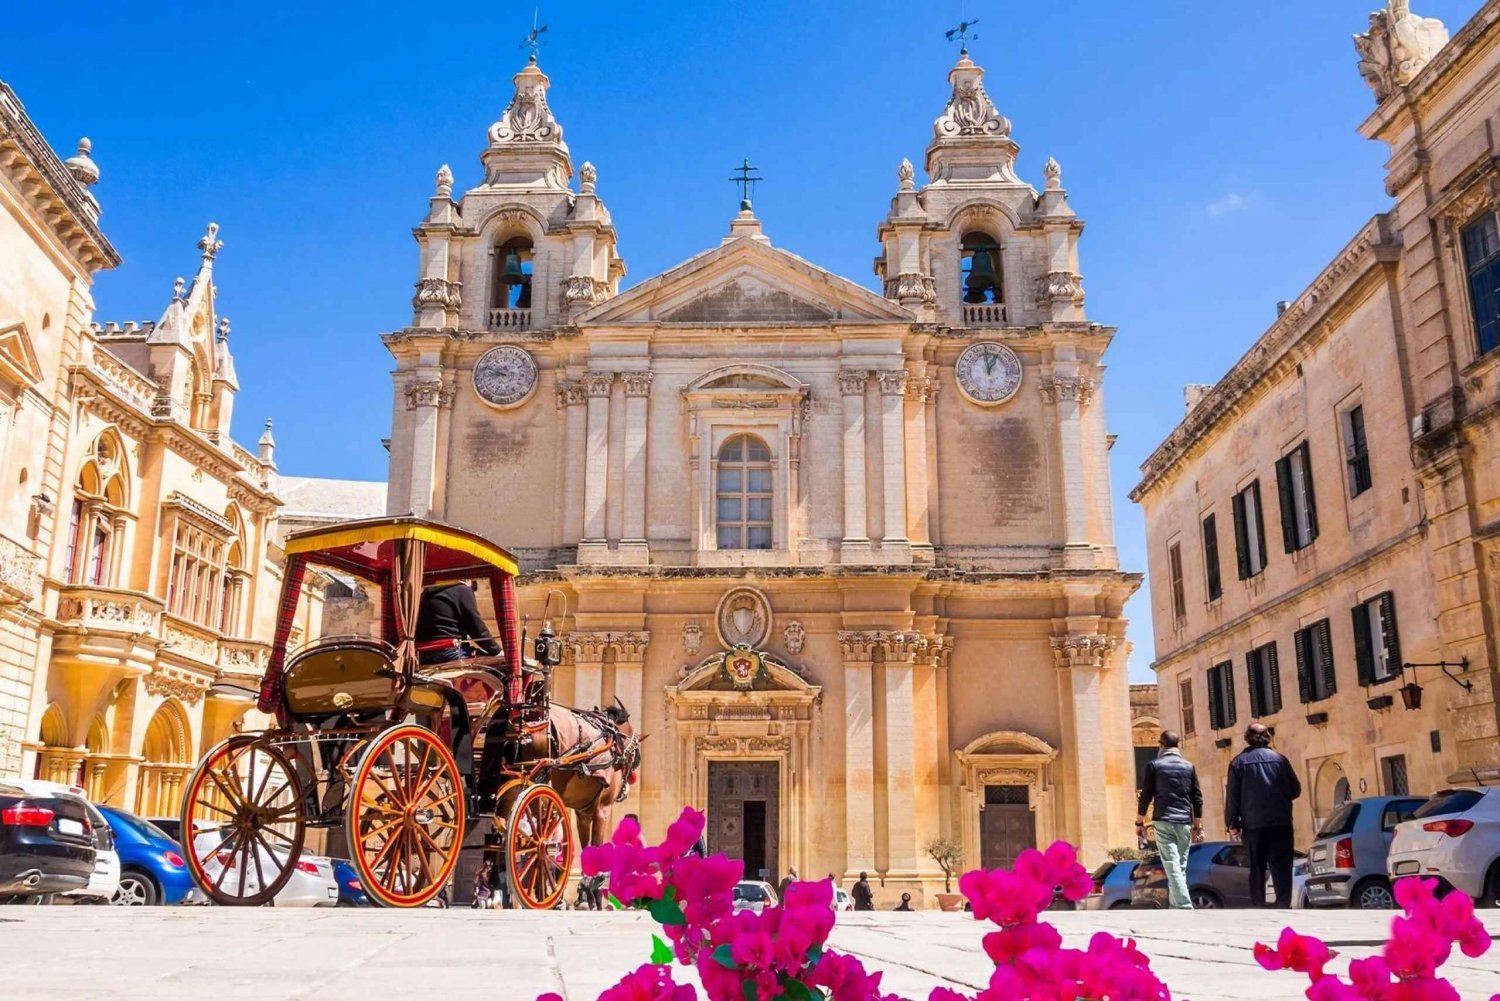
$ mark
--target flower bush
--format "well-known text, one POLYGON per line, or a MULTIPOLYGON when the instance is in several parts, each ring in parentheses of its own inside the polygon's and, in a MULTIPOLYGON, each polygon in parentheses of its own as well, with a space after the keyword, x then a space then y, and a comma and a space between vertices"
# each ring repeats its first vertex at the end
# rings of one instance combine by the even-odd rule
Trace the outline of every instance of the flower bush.
MULTIPOLYGON (((599 1001, 701 1001, 697 987, 676 982, 673 963, 694 968, 709 1001, 907 1001, 881 990, 882 973, 867 971, 858 959, 826 947, 835 919, 831 881, 792 883, 780 905, 758 912, 733 910, 733 887, 742 877, 742 864, 720 856, 702 858, 688 854, 703 832, 705 815, 688 808, 670 827, 661 845, 646 846, 634 819, 622 822, 609 843, 583 850, 583 872, 589 876, 607 875, 611 899, 621 906, 647 909, 663 929, 648 961, 600 995, 599 1001)), ((1058 931, 1039 917, 1058 894, 1074 902, 1088 896, 1093 884, 1070 845, 1059 841, 1044 851, 1024 851, 1012 870, 970 871, 958 883, 977 920, 995 925, 980 941, 994 968, 987 987, 973 996, 935 987, 927 1001, 1170 1001, 1171 995, 1134 942, 1099 931, 1084 949, 1064 948, 1058 931)), ((1256 944, 1254 958, 1267 970, 1291 970, 1309 977, 1309 1001, 1460 1001, 1455 989, 1436 973, 1456 945, 1470 958, 1483 954, 1491 943, 1468 898, 1456 892, 1438 900, 1433 880, 1398 882, 1395 896, 1407 913, 1394 919, 1391 939, 1381 956, 1350 962, 1347 981, 1325 970, 1335 954, 1321 941, 1285 928, 1275 947, 1256 944)), ((545 994, 537 1001, 564 1001, 558 994, 545 994)))

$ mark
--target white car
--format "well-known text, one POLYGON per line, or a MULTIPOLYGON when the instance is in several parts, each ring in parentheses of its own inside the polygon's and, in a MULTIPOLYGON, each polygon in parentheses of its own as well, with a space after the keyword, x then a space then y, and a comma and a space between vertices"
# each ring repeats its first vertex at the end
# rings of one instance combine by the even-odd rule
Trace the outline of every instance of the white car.
POLYGON ((1441 790, 1413 813, 1412 819, 1397 825, 1387 858, 1387 870, 1392 883, 1406 877, 1437 877, 1443 887, 1458 889, 1473 898, 1481 906, 1500 905, 1500 787, 1460 787, 1441 790))
POLYGON ((851 911, 854 909, 851 896, 847 891, 841 888, 835 887, 834 890, 833 909, 838 912, 851 911))
MULTIPOLYGON (((289 879, 272 900, 272 905, 278 907, 300 907, 337 906, 339 890, 331 858, 303 853, 299 858, 289 879)), ((225 864, 232 869, 224 878, 224 886, 239 889, 241 885, 238 881, 243 877, 245 894, 252 894, 260 890, 260 874, 279 873, 286 864, 287 856, 282 852, 257 849, 261 862, 259 868, 251 862, 243 876, 233 870, 236 862, 231 852, 220 852, 203 860, 204 874, 212 885, 218 881, 225 864)), ((211 852, 223 840, 217 831, 201 832, 195 836, 195 848, 200 855, 211 852)))
POLYGON ((34 779, 6 779, 8 783, 35 795, 53 795, 69 797, 82 801, 92 826, 96 852, 93 872, 86 887, 58 896, 73 903, 108 903, 118 890, 121 873, 120 858, 115 848, 113 832, 107 820, 86 798, 86 790, 79 786, 34 779))
POLYGON ((768 882, 744 880, 737 883, 733 888, 733 906, 735 911, 749 910, 759 914, 767 907, 775 907, 778 903, 778 897, 775 889, 768 882))

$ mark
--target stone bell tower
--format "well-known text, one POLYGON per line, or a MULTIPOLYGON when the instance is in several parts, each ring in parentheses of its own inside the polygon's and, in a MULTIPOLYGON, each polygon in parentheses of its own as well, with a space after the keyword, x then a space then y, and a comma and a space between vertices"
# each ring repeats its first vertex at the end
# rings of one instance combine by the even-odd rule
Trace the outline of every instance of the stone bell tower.
POLYGON ((935 123, 924 166, 929 182, 918 190, 911 161, 903 160, 898 170, 899 187, 888 216, 878 229, 884 252, 874 263, 887 297, 919 312, 925 320, 955 327, 1024 326, 1046 322, 1084 321, 1082 279, 1078 272, 1077 241, 1083 227, 1068 205, 1057 162, 1049 159, 1044 169, 1046 187, 1039 193, 1015 173, 1019 145, 1011 138, 1011 122, 1000 113, 983 86, 984 71, 963 51, 948 76, 952 95, 935 123))
POLYGON ((586 161, 579 170, 579 191, 570 190, 573 168, 568 146, 547 99, 550 81, 533 58, 514 78, 514 96, 503 114, 488 130, 488 144, 479 157, 484 171, 481 182, 453 201, 454 174, 446 164, 439 170, 427 217, 414 231, 420 247, 420 276, 413 301, 413 327, 478 331, 525 330, 565 323, 579 311, 613 295, 626 268, 616 252, 616 235, 607 209, 595 193, 597 170, 586 161))

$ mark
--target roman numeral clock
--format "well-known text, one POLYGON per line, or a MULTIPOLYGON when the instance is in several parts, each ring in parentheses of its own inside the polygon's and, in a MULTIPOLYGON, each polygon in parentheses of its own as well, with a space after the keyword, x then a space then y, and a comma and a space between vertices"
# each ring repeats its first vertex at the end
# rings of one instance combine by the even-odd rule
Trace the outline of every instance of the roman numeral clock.
POLYGON ((1022 383, 1022 366, 1015 352, 1005 345, 990 340, 971 344, 960 356, 955 366, 955 375, 961 394, 971 402, 981 406, 995 406, 1012 399, 1022 383))

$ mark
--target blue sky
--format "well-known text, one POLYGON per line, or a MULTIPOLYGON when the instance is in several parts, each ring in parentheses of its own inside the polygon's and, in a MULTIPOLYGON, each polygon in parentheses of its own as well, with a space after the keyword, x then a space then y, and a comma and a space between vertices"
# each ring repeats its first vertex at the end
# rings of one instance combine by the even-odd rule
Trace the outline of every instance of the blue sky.
MULTIPOLYGON (((423 216, 437 166, 452 164, 460 191, 476 182, 486 128, 507 104, 533 6, 509 3, 123 3, 76 0, 62 17, 52 4, 18 4, 6 13, 7 46, 0 71, 64 157, 81 134, 93 138, 105 230, 126 259, 95 288, 100 320, 156 319, 178 274, 191 275, 205 223, 222 225, 217 279, 242 385, 236 408, 236 436, 252 443, 265 416, 275 417, 280 468, 292 474, 384 479, 391 367, 377 335, 408 323, 417 252, 409 230, 423 216)), ((1060 160, 1073 207, 1089 223, 1080 250, 1091 319, 1120 327, 1107 359, 1117 537, 1124 566, 1145 569, 1140 511, 1126 499, 1141 461, 1181 417, 1183 384, 1215 381, 1369 216, 1390 206, 1382 188, 1384 149, 1354 131, 1374 107, 1349 42, 1378 0, 1323 0, 1286 7, 1197 0, 1059 0, 1047 6, 967 0, 979 36, 970 49, 1022 149, 1021 174, 1039 186, 1046 157, 1060 160)), ((738 204, 728 171, 747 154, 762 170, 755 208, 774 243, 873 288, 874 228, 887 210, 902 156, 919 166, 956 52, 942 32, 960 19, 960 4, 871 1, 816 4, 763 0, 759 3, 573 3, 540 12, 550 28, 540 60, 576 163, 594 161, 634 284, 717 242, 738 204)), ((1131 604, 1134 679, 1149 680, 1152 644, 1145 592, 1131 604)), ((1416 13, 1441 18, 1456 32, 1480 0, 1415 0, 1416 13)))

